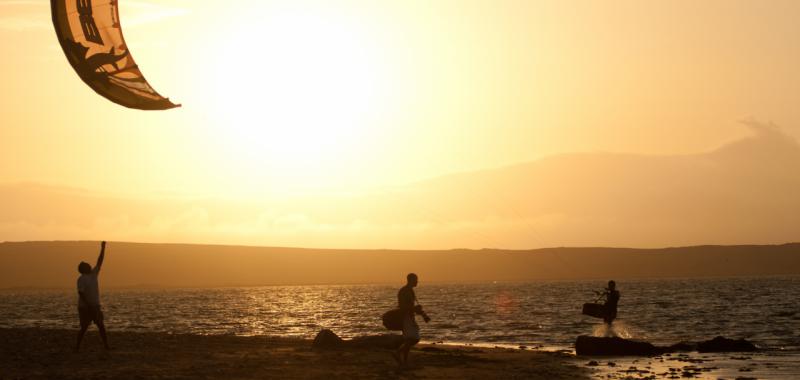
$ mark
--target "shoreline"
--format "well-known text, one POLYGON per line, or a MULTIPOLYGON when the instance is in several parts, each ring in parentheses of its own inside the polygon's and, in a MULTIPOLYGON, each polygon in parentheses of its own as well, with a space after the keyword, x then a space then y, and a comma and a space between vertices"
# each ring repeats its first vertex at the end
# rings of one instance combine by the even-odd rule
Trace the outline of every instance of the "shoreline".
POLYGON ((84 340, 79 354, 73 352, 77 330, 28 328, 0 328, 0 378, 50 379, 113 378, 213 379, 222 378, 249 379, 277 378, 288 379, 328 379, 332 378, 371 379, 399 378, 436 379, 462 378, 471 379, 504 378, 549 379, 589 379, 591 371, 576 364, 574 356, 556 352, 456 345, 420 344, 411 351, 411 365, 400 370, 388 350, 348 348, 329 350, 312 350, 312 340, 264 336, 202 335, 109 331, 110 352, 103 350, 96 328, 91 327, 84 340))

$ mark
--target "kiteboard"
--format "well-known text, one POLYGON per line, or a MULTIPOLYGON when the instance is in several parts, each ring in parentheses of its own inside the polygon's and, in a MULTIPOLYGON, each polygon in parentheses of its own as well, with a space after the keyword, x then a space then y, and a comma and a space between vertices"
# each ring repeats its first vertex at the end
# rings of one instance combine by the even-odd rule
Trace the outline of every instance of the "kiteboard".
POLYGON ((403 312, 399 309, 393 309, 388 311, 382 315, 382 320, 383 324, 388 330, 401 331, 403 330, 403 324, 404 316, 403 312))
POLYGON ((605 305, 596 303, 584 303, 582 310, 582 314, 597 318, 601 318, 601 319, 606 317, 606 310, 605 305))

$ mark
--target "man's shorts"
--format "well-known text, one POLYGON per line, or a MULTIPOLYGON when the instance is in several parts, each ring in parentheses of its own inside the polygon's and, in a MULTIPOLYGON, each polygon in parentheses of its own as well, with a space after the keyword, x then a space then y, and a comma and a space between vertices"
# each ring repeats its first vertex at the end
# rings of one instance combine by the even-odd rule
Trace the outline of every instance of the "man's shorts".
POLYGON ((79 312, 80 324, 82 327, 90 325, 92 323, 99 325, 103 323, 103 314, 101 309, 99 305, 95 306, 79 306, 78 310, 79 312))
POLYGON ((402 337, 407 341, 412 341, 416 343, 420 340, 420 330, 418 324, 417 324, 413 315, 407 315, 403 321, 403 332, 402 337))

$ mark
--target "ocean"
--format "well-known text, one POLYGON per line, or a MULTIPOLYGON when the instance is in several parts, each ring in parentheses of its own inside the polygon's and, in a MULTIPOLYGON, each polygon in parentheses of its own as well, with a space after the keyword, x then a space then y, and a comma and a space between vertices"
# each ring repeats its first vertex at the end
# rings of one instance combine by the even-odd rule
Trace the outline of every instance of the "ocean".
MULTIPOLYGON (((101 277, 101 298, 109 332, 121 330, 200 334, 265 335, 312 338, 321 329, 330 329, 345 338, 361 335, 387 333, 379 320, 383 312, 395 307, 397 290, 403 285, 339 285, 156 289, 103 289, 101 277)), ((719 335, 750 340, 763 349, 762 361, 788 363, 788 373, 800 372, 800 277, 753 277, 749 278, 729 278, 626 280, 616 278, 621 297, 615 330, 624 337, 649 341, 658 345, 707 340, 719 335)), ((576 336, 598 334, 603 322, 581 314, 581 304, 595 300, 594 291, 603 289, 606 281, 549 281, 522 283, 426 284, 422 273, 416 296, 433 321, 426 324, 419 318, 424 342, 494 345, 572 351, 576 336)), ((0 295, 0 327, 78 328, 75 290, 1 290, 0 295)))

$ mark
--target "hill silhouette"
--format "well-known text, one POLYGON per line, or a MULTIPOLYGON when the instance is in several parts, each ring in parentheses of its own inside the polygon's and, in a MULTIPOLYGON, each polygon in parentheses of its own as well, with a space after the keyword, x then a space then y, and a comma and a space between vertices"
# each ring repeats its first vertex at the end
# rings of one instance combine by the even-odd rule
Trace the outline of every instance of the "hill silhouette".
MULTIPOLYGON (((260 285, 344 284, 369 283, 381 284, 402 282, 405 274, 412 271, 419 273, 423 282, 471 282, 588 279, 780 275, 800 275, 800 243, 764 246, 703 246, 655 249, 608 248, 553 248, 515 251, 507 250, 460 250, 430 251, 314 249, 207 245, 124 243, 109 242, 102 280, 104 287, 149 286, 171 287, 260 285)), ((99 247, 97 242, 42 242, 0 243, 0 265, 4 270, 0 280, 0 288, 26 287, 73 288, 78 274, 76 270, 79 261, 94 263, 99 247)))
POLYGON ((300 194, 290 197, 264 195, 258 199, 240 200, 182 197, 165 195, 128 197, 67 188, 32 184, 0 185, 0 238, 11 241, 64 240, 88 240, 100 237, 118 241, 188 242, 222 244, 413 249, 421 247, 434 249, 499 247, 519 249, 559 246, 629 246, 651 248, 667 246, 766 244, 800 241, 800 174, 800 145, 794 138, 769 125, 751 125, 754 134, 706 152, 687 155, 649 155, 602 153, 564 154, 510 166, 447 175, 407 185, 354 194, 300 194))

